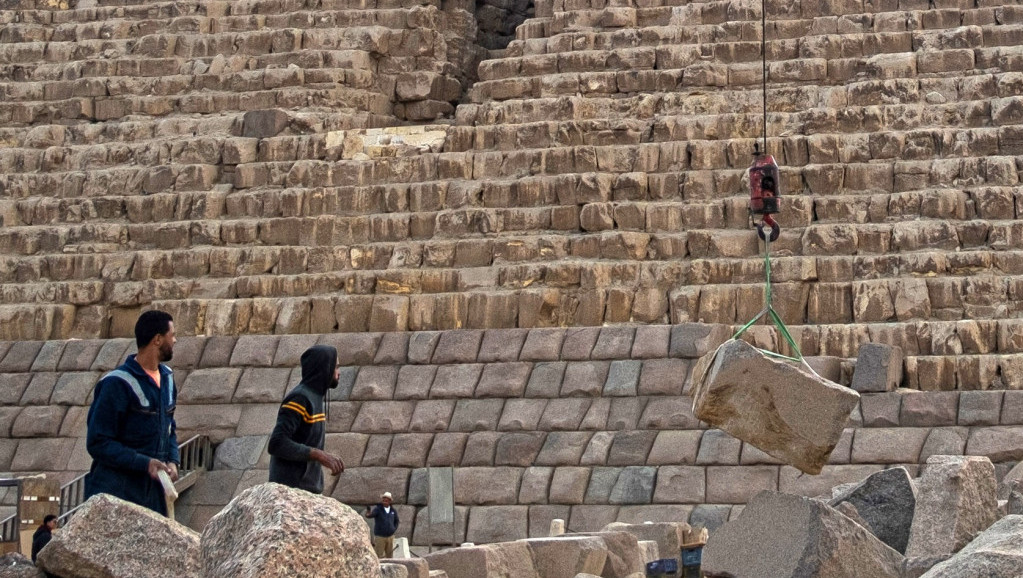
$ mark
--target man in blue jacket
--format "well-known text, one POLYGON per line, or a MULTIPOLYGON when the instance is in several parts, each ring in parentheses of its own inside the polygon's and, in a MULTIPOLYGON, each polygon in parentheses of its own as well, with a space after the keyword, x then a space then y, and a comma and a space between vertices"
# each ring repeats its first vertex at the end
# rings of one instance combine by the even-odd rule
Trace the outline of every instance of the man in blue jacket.
POLYGON ((104 376, 96 385, 93 400, 87 418, 87 449, 94 461, 85 480, 85 497, 106 493, 151 509, 163 515, 167 513, 163 489, 158 479, 159 471, 166 471, 172 480, 176 480, 179 457, 174 416, 176 391, 172 370, 162 363, 172 360, 175 337, 172 317, 168 313, 154 310, 143 313, 137 320, 135 331, 138 353, 128 357, 124 364, 104 376))
POLYGON ((332 346, 318 345, 307 349, 301 356, 302 381, 293 389, 287 393, 279 409, 276 424, 268 443, 268 452, 270 456, 269 481, 308 491, 315 494, 322 493, 324 484, 322 467, 328 468, 335 477, 345 470, 341 459, 323 451, 327 419, 326 400, 329 389, 337 388, 339 377, 336 349, 332 346))
POLYGON ((394 535, 399 527, 400 521, 397 513, 392 504, 392 496, 390 492, 385 492, 381 497, 381 502, 372 508, 368 508, 365 517, 370 518, 375 518, 373 533, 373 546, 378 558, 392 558, 394 547, 394 535))

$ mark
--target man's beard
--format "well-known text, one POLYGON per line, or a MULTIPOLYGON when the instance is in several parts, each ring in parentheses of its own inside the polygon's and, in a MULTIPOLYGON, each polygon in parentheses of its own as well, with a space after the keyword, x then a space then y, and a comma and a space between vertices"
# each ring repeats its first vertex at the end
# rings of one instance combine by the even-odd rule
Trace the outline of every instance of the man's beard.
POLYGON ((170 361, 173 357, 173 345, 167 344, 160 348, 160 362, 166 362, 170 361))

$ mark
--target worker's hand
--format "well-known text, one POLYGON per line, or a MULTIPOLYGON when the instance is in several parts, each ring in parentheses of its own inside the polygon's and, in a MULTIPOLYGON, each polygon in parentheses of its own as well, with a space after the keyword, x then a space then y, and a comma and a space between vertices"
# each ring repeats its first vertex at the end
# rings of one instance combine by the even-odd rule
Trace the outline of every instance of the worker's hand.
MULTIPOLYGON (((170 476, 171 471, 166 464, 154 458, 151 458, 148 465, 147 471, 151 478, 155 480, 159 479, 158 475, 160 471, 166 471, 170 476)), ((174 471, 174 475, 176 478, 176 471, 174 471)))
POLYGON ((171 481, 175 482, 179 479, 178 469, 176 464, 172 462, 165 464, 169 467, 168 471, 171 481))
POLYGON ((324 467, 329 469, 332 475, 338 475, 344 471, 344 465, 342 460, 338 457, 317 449, 313 449, 310 453, 310 457, 321 464, 324 467))

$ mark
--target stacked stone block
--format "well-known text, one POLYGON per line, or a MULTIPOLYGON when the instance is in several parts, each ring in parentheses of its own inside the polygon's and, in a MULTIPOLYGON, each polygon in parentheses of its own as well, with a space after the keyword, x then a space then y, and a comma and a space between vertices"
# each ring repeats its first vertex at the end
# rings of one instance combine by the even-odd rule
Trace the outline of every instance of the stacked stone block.
MULTIPOLYGON (((1 215, 0 272, 11 280, 0 294, 1 338, 121 337, 141 307, 172 309, 186 334, 309 333, 691 322, 741 324, 759 308, 763 270, 740 179, 760 130, 759 14, 734 3, 540 1, 507 49, 479 65, 477 82, 449 125, 424 131, 444 133, 429 146, 382 142, 354 153, 343 145, 367 129, 395 123, 394 115, 427 121, 448 113, 476 71, 472 6, 377 1, 369 4, 255 1, 159 4, 101 3, 91 8, 13 3, 0 16, 0 65, 7 74, 0 116, 1 215), (246 113, 281 122, 246 122, 246 113)), ((936 323, 1004 323, 1019 316, 1018 190, 1021 147, 1018 91, 1022 7, 1014 3, 900 0, 876 4, 768 3, 769 150, 782 163, 783 235, 775 247, 776 306, 787 324, 826 326, 827 336, 802 335, 802 348, 830 341, 823 355, 850 356, 871 330, 910 334, 936 323)), ((937 355, 979 355, 962 366, 947 359, 911 360, 928 381, 949 389, 963 373, 988 386, 1004 372, 985 350, 952 341, 937 355)), ((999 331, 999 353, 1014 353, 1012 344, 999 331)))
MULTIPOLYGON (((1021 458, 1023 393, 1012 390, 865 393, 821 476, 808 476, 693 418, 686 375, 696 358, 714 346, 719 327, 687 324, 668 326, 307 335, 181 337, 172 363, 180 390, 177 417, 180 441, 194 434, 210 435, 218 445, 215 464, 177 504, 182 521, 199 528, 239 491, 266 480, 268 463, 265 447, 283 392, 298 380, 300 352, 319 342, 337 346, 343 366, 340 386, 331 395, 326 448, 344 459, 347 472, 327 481, 327 494, 354 506, 375 502, 381 490, 394 493, 403 522, 402 533, 419 546, 452 539, 429 527, 426 499, 428 467, 454 467, 455 541, 491 542, 546 534, 551 518, 565 519, 572 531, 594 531, 613 521, 685 521, 716 528, 762 488, 812 496, 894 465, 904 465, 914 474, 930 455, 985 455, 1005 468, 1021 458)), ((66 481, 88 469, 90 461, 84 447, 85 417, 94 381, 134 349, 129 339, 0 343, 0 470, 17 474, 45 471, 66 481)))

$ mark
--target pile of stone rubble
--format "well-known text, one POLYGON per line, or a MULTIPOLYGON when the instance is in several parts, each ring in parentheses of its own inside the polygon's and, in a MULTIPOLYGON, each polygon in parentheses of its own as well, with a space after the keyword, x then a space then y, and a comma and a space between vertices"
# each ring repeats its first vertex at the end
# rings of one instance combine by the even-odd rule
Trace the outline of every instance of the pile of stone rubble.
MULTIPOLYGON (((682 546, 700 540, 700 532, 685 523, 610 524, 602 531, 446 549, 419 558, 379 560, 372 551, 366 524, 357 512, 336 500, 272 484, 263 484, 242 492, 198 534, 146 510, 107 496, 93 497, 40 554, 39 568, 62 578, 195 577, 512 578, 641 578, 649 561, 680 557, 682 546)), ((861 482, 835 487, 830 496, 811 498, 772 492, 759 493, 736 518, 712 533, 703 552, 703 571, 707 577, 836 577, 869 576, 878 578, 1011 577, 1023 575, 1023 495, 1019 490, 1023 466, 1008 473, 999 487, 992 463, 985 457, 934 456, 922 467, 920 478, 912 479, 906 469, 898 466, 872 475, 861 482)), ((28 576, 23 565, 16 576, 28 576)))

